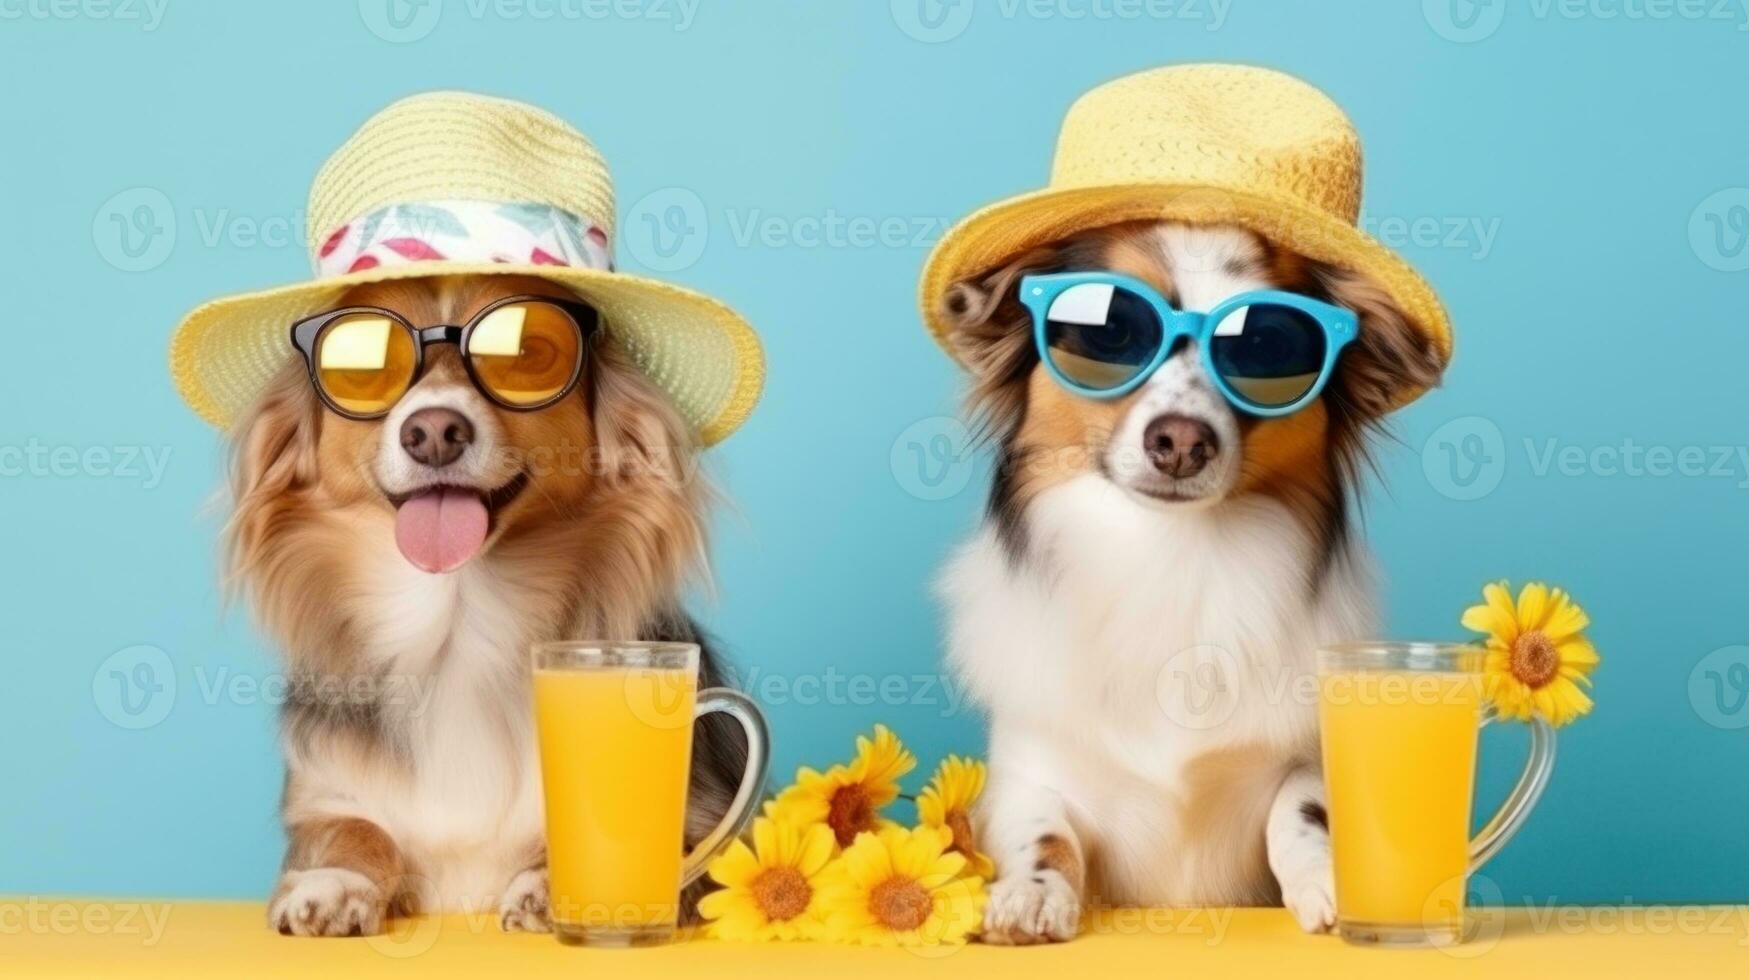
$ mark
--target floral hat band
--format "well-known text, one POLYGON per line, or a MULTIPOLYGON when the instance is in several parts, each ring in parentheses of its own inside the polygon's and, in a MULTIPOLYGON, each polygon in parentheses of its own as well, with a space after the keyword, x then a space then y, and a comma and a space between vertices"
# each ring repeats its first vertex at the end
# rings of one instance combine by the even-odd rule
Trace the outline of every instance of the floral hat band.
POLYGON ((600 228, 578 215, 550 205, 459 200, 392 204, 347 222, 325 235, 315 257, 316 274, 323 279, 384 267, 428 261, 569 267, 611 271, 613 266, 608 235, 600 228))

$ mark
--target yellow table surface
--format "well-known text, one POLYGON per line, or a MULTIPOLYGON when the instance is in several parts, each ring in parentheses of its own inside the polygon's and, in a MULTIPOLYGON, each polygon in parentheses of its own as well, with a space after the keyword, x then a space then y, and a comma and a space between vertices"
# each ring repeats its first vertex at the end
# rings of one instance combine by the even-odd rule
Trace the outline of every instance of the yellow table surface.
POLYGON ((1075 942, 1052 947, 1002 948, 977 945, 935 950, 867 949, 807 943, 748 945, 695 939, 658 949, 586 950, 563 947, 548 935, 502 934, 494 916, 405 919, 387 936, 350 939, 285 938, 267 929, 261 904, 238 902, 22 898, 0 899, 0 977, 310 978, 397 977, 535 980, 542 977, 769 978, 987 976, 1083 980, 1112 975, 1143 975, 1170 980, 1230 976, 1381 978, 1417 980, 1446 976, 1509 977, 1749 976, 1749 907, 1541 907, 1474 911, 1476 940, 1447 950, 1378 950, 1352 947, 1330 936, 1304 936, 1282 909, 1103 910, 1075 942))

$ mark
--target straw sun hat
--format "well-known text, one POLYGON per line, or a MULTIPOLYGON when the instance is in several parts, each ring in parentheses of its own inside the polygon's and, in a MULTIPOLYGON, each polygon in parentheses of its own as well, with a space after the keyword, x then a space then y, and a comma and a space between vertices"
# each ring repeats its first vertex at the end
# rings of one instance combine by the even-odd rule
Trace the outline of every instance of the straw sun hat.
POLYGON ((442 92, 414 96, 395 103, 368 120, 321 168, 310 191, 307 232, 316 275, 312 281, 207 302, 186 316, 171 339, 171 368, 180 393, 196 412, 214 425, 228 427, 293 353, 287 334, 293 321, 332 307, 349 287, 383 280, 444 275, 522 274, 540 277, 566 287, 600 312, 603 327, 673 401, 706 445, 721 440, 745 420, 760 394, 765 369, 759 340, 742 317, 718 301, 680 287, 613 271, 614 194, 608 168, 588 139, 548 112, 515 102, 464 93, 442 92))
MULTIPOLYGON (((1048 187, 984 207, 947 232, 928 258, 919 287, 925 321, 938 341, 952 353, 942 301, 952 284, 988 273, 1027 251, 1084 230, 1136 219, 1238 224, 1298 253, 1368 276, 1388 293, 1447 361, 1452 335, 1444 307, 1430 286, 1403 259, 1356 227, 1361 197, 1361 145, 1351 122, 1326 95, 1300 80, 1272 70, 1237 65, 1197 64, 1147 70, 1098 86, 1073 103, 1062 126, 1048 187)), ((1402 393, 1400 406, 1423 393, 1418 389, 1402 393)))

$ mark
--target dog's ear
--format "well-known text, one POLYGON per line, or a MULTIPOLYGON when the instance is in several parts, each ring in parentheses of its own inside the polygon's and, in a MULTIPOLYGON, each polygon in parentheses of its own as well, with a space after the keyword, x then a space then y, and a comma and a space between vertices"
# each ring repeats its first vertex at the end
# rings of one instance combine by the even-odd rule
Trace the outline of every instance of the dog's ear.
POLYGON ((613 341, 598 334, 592 338, 590 352, 589 406, 601 476, 608 481, 657 481, 664 492, 683 491, 692 484, 698 448, 689 428, 672 403, 613 341))
POLYGON ((232 513, 225 530, 229 580, 235 585, 254 565, 275 519, 296 507, 298 494, 315 484, 317 478, 316 433, 321 421, 319 404, 305 376, 302 362, 293 358, 271 379, 263 393, 233 428, 229 475, 232 513))
POLYGON ((1030 251, 981 276, 952 284, 941 297, 940 316, 948 326, 947 341, 974 376, 967 402, 985 433, 1003 439, 1018 426, 1024 411, 1026 383, 1038 360, 1032 337, 1030 314, 1018 299, 1018 283, 1024 276, 1061 270, 1065 253, 1059 248, 1041 248, 1030 251))
POLYGON ((610 637, 642 636, 652 610, 670 605, 689 574, 708 572, 702 514, 715 497, 699 469, 699 444, 674 404, 612 339, 597 335, 590 348, 588 399, 597 475, 591 504, 579 514, 587 553, 570 557, 588 564, 588 593, 600 619, 594 627, 610 637))
POLYGON ((1411 324, 1410 318, 1382 287, 1364 275, 1323 264, 1313 264, 1310 270, 1317 289, 1330 302, 1359 314, 1359 336, 1344 350, 1325 397, 1344 414, 1362 426, 1378 423, 1397 403, 1404 390, 1432 388, 1439 384, 1446 364, 1446 354, 1411 324))

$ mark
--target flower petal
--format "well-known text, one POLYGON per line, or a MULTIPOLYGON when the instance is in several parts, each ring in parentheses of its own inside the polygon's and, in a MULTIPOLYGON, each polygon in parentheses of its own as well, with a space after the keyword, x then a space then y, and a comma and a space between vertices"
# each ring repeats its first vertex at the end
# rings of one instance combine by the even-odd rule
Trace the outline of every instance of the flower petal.
POLYGON ((814 824, 803 830, 795 861, 796 869, 806 877, 811 878, 821 873, 832 859, 836 846, 836 840, 831 828, 823 824, 814 824))
POLYGON ((759 860, 760 868, 770 868, 781 863, 779 840, 779 828, 777 823, 767 818, 755 819, 753 827, 754 850, 759 860))
POLYGON ((1509 645, 1517 636, 1517 616, 1513 600, 1511 596, 1509 583, 1504 580, 1484 586, 1483 594, 1487 604, 1499 614, 1502 622, 1510 625, 1511 633, 1500 638, 1509 645))
POLYGON ((1549 614, 1547 622, 1543 628, 1546 635, 1557 643, 1579 633, 1589 626, 1590 620, 1581 607, 1562 591, 1556 590, 1555 608, 1549 614))
POLYGON ((1462 626, 1466 629, 1492 636, 1504 636, 1511 627, 1511 618, 1502 616, 1491 604, 1479 604, 1466 609, 1460 620, 1462 626))
POLYGON ((721 885, 732 887, 744 886, 761 870, 759 861, 752 850, 743 841, 737 840, 731 844, 723 854, 713 860, 708 867, 709 876, 721 885))
POLYGON ((1517 622, 1520 630, 1525 631, 1541 629, 1545 623, 1549 609, 1549 591, 1547 586, 1539 582, 1533 582, 1526 585, 1520 594, 1517 607, 1517 622))
POLYGON ((1557 654, 1563 666, 1581 667, 1588 670, 1599 663, 1600 657, 1589 640, 1579 635, 1557 643, 1557 654))

